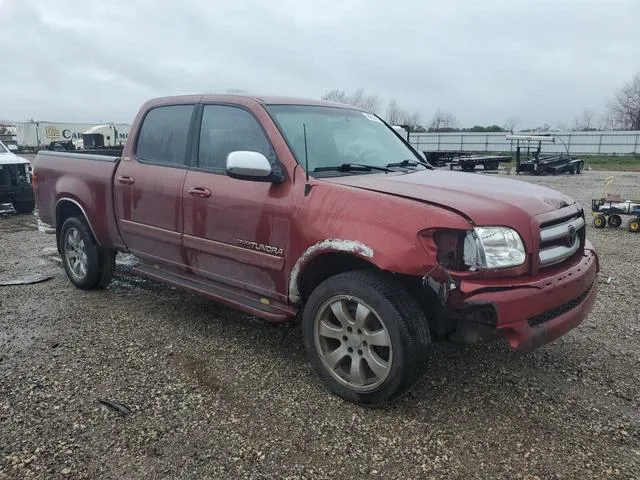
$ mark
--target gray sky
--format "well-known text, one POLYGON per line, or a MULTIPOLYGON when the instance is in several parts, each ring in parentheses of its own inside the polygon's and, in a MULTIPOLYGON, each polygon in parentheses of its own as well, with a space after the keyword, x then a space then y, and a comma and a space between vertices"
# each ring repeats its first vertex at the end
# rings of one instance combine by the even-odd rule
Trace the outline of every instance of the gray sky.
POLYGON ((508 117, 517 117, 519 129, 544 124, 570 123, 586 106, 604 112, 605 101, 640 68, 640 0, 456 0, 442 1, 336 0, 173 0, 0 0, 0 118, 22 121, 28 119, 87 122, 110 121, 130 122, 142 102, 152 96, 244 89, 252 93, 282 94, 317 98, 334 87, 350 91, 362 87, 386 100, 394 97, 402 107, 420 112, 426 125, 438 106, 455 114, 461 125, 504 123, 508 117))

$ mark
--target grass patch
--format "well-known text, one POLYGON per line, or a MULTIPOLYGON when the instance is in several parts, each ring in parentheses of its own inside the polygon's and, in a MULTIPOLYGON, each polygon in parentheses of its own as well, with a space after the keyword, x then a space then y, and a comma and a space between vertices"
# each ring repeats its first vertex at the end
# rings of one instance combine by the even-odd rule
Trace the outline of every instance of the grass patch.
POLYGON ((586 166, 590 166, 594 170, 632 171, 640 171, 640 156, 583 156, 586 166))

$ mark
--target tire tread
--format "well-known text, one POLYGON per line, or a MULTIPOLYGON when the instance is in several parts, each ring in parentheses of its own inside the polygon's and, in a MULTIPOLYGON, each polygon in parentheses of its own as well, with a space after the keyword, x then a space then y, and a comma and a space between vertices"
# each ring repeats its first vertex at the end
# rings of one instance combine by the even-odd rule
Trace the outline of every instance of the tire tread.
POLYGON ((75 282, 67 270, 67 264, 63 257, 63 266, 69 278, 76 287, 87 290, 102 289, 109 285, 115 269, 115 251, 99 246, 88 225, 87 221, 82 217, 68 217, 62 225, 60 232, 61 240, 61 245, 66 229, 65 225, 71 224, 80 230, 82 235, 89 240, 89 244, 86 249, 95 249, 91 253, 91 257, 95 256, 97 263, 97 270, 82 282, 75 282))
MULTIPOLYGON (((393 392, 386 392, 383 398, 376 397, 377 391, 370 394, 364 394, 359 396, 358 404, 370 407, 379 407, 397 400, 407 394, 426 369, 431 338, 427 316, 413 296, 398 282, 393 279, 392 274, 370 270, 354 270, 335 275, 321 283, 311 295, 310 302, 318 289, 324 290, 330 283, 354 284, 364 286, 386 300, 396 310, 400 317, 398 328, 403 345, 404 357, 404 369, 400 374, 403 378, 393 392)), ((307 312, 305 307, 303 323, 312 322, 313 312, 307 312)), ((305 337, 305 342, 310 341, 305 337)))

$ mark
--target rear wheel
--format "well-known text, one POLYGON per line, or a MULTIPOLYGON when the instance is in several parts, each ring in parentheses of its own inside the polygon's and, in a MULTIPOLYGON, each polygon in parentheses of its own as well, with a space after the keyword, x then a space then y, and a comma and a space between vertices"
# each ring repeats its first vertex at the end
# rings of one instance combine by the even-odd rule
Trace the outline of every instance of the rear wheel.
POLYGON ((600 229, 605 227, 607 223, 606 219, 604 215, 595 215, 593 220, 595 228, 599 228, 600 229))
POLYGON ((332 392, 349 401, 366 406, 378 406, 396 400, 409 390, 424 369, 430 337, 426 316, 413 297, 399 285, 392 282, 385 276, 376 272, 362 271, 353 271, 337 275, 326 280, 313 291, 304 309, 303 320, 304 339, 310 362, 315 370, 332 392))
POLYGON ((498 162, 492 161, 490 162, 486 162, 484 165, 485 170, 497 170, 499 166, 498 162))
POLYGON ((633 233, 638 233, 640 230, 640 218, 635 217, 637 218, 633 218, 628 221, 628 230, 633 233))
POLYGON ((103 248, 98 245, 84 219, 71 217, 64 222, 60 231, 60 242, 63 264, 66 273, 72 284, 79 288, 88 290, 104 288, 109 284, 115 269, 115 251, 103 248))
POLYGON ((622 218, 618 215, 611 215, 608 220, 609 226, 613 228, 619 228, 622 223, 622 218))

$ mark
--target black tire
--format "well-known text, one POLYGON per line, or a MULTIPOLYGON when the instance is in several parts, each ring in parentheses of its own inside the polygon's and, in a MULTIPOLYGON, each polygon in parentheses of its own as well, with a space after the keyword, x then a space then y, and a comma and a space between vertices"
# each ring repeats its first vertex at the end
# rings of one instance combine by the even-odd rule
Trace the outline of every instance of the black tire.
POLYGON ((74 286, 82 289, 89 290, 105 288, 109 284, 115 269, 115 250, 102 248, 98 245, 91 231, 83 218, 69 217, 63 224, 60 230, 60 246, 63 266, 69 279, 74 286), (82 253, 82 259, 78 261, 84 265, 80 266, 73 260, 78 258, 82 253), (78 246, 74 247, 70 237, 75 239, 78 246))
POLYGON ((636 233, 640 232, 640 218, 634 217, 629 220, 627 226, 628 226, 628 230, 633 233, 636 233))
POLYGON ((605 216, 601 214, 599 214, 594 216, 594 224, 595 228, 601 229, 605 227, 607 225, 607 221, 605 216))
POLYGON ((484 169, 487 170, 496 170, 499 168, 499 164, 496 162, 492 161, 490 162, 486 162, 484 165, 484 169))
MULTIPOLYGON (((316 372, 332 392, 346 400, 363 406, 376 407, 395 401, 408 392, 426 368, 428 348, 431 341, 428 322, 424 312, 413 297, 401 286, 381 273, 370 271, 351 271, 339 274, 324 281, 312 292, 305 306, 302 323, 304 341, 310 363, 316 372), (376 374, 369 367, 368 359, 372 358, 372 352, 378 354, 380 348, 366 342, 354 345, 351 338, 330 339, 316 334, 316 326, 328 303, 343 302, 356 302, 369 308, 372 314, 365 318, 376 323, 380 319, 380 325, 386 333, 390 347, 388 351, 386 375, 378 380, 379 384, 375 385, 376 374), (345 380, 338 380, 339 374, 324 363, 328 352, 322 353, 322 342, 328 340, 336 342, 338 347, 328 353, 353 347, 363 358, 357 357, 354 350, 340 359, 348 359, 350 374, 354 357, 363 370, 373 374, 374 387, 366 384, 355 388, 345 380)), ((347 333, 343 327, 337 335, 347 333)), ((355 314, 350 313, 351 320, 357 318, 355 314)), ((368 326, 362 326, 366 336, 368 326)), ((350 337, 357 336, 354 330, 350 337)))
POLYGON ((610 216, 609 215, 608 223, 610 227, 615 228, 619 228, 622 223, 622 219, 619 215, 615 214, 610 216))
POLYGON ((475 163, 467 161, 463 161, 462 163, 461 161, 461 166, 462 170, 467 171, 472 171, 475 169, 476 165, 475 163))

